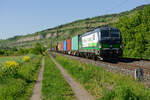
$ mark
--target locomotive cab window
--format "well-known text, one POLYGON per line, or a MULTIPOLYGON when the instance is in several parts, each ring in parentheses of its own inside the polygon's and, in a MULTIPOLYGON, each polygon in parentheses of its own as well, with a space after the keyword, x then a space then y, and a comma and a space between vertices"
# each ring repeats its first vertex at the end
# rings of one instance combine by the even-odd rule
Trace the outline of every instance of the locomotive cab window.
POLYGON ((119 30, 111 30, 111 37, 120 37, 120 33, 119 30))
POLYGON ((118 30, 102 30, 101 33, 101 37, 120 37, 120 31, 118 30))
POLYGON ((102 30, 101 33, 101 37, 109 37, 109 30, 102 30))

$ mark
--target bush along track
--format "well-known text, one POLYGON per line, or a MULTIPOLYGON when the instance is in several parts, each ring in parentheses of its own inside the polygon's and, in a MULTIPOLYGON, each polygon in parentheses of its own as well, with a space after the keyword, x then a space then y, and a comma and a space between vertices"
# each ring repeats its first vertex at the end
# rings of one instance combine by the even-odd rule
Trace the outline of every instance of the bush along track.
POLYGON ((19 62, 11 61, 7 61, 0 69, 0 100, 29 100, 30 96, 31 96, 33 87, 37 78, 38 74, 40 68, 41 56, 35 56, 25 61, 19 62))
POLYGON ((45 60, 45 67, 43 76, 42 87, 42 96, 43 100, 73 100, 75 98, 72 90, 65 80, 64 79, 61 73, 57 67, 51 60, 48 56, 47 56, 45 60))
POLYGON ((150 89, 145 88, 142 84, 135 81, 130 77, 121 75, 119 74, 108 72, 103 69, 99 67, 94 66, 90 64, 81 63, 80 61, 74 60, 63 56, 57 55, 55 59, 59 63, 78 81, 94 96, 99 100, 150 100, 150 89))

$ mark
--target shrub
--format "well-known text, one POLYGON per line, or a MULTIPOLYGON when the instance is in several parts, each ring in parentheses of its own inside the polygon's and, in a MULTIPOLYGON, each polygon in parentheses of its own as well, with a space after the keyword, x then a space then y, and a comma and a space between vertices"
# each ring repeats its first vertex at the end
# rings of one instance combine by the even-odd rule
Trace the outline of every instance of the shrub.
POLYGON ((17 73, 19 69, 19 64, 15 61, 7 61, 3 64, 2 69, 1 76, 15 76, 17 73))
POLYGON ((23 59, 24 62, 30 61, 30 57, 28 56, 24 56, 23 59))
POLYGON ((35 47, 31 49, 30 53, 36 54, 40 54, 45 55, 43 53, 46 49, 42 44, 38 43, 37 43, 33 46, 35 47))
POLYGON ((0 79, 2 79, 3 73, 4 72, 0 71, 0 79))

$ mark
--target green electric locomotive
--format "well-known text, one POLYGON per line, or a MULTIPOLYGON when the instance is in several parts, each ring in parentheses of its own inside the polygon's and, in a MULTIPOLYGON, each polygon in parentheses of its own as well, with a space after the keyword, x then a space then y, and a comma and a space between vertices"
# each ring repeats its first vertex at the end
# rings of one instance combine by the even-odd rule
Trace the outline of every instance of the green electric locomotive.
POLYGON ((122 39, 120 30, 118 28, 106 27, 99 27, 101 28, 97 28, 92 31, 85 33, 79 36, 79 49, 78 54, 79 56, 83 56, 86 57, 91 58, 91 57, 95 59, 98 57, 102 59, 105 58, 111 57, 111 58, 113 57, 114 58, 122 56, 122 52, 121 45, 122 39))

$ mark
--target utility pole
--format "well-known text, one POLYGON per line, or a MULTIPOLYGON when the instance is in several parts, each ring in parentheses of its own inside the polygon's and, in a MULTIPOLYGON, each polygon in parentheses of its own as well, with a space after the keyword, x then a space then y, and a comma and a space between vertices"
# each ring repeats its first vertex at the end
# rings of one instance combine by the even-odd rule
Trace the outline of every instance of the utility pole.
POLYGON ((58 32, 58 25, 57 27, 56 35, 57 41, 57 45, 56 49, 58 50, 58 37, 59 33, 58 35, 59 30, 58 32))
POLYGON ((52 37, 51 39, 51 50, 52 48, 52 37))
POLYGON ((86 31, 89 31, 90 25, 90 23, 88 22, 86 22, 86 31))

